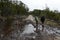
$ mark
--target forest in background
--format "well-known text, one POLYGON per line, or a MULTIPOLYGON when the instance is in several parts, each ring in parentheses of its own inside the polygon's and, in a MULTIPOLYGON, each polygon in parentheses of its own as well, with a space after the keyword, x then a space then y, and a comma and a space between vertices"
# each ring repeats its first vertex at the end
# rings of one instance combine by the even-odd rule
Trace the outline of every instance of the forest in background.
MULTIPOLYGON (((16 1, 6 0, 0 0, 0 19, 2 20, 2 19, 6 21, 6 25, 6 26, 10 26, 10 25, 13 20, 13 17, 14 15, 25 16, 23 15, 27 16, 31 14, 31 15, 40 17, 43 16, 44 16, 48 19, 53 20, 59 23, 60 23, 60 12, 57 10, 51 11, 53 10, 51 10, 47 7, 44 9, 43 10, 35 9, 33 11, 29 11, 28 5, 24 4, 21 0, 20 2, 16 1), (6 20, 5 19, 6 17, 6 20)), ((1 22, 2 22, 2 21, 1 21, 1 22)))

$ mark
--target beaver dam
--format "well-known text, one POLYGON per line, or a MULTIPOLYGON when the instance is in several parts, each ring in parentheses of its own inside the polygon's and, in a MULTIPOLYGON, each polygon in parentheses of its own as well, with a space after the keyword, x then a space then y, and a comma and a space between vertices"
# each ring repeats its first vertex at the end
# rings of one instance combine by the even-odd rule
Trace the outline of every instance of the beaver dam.
MULTIPOLYGON (((41 31, 42 30, 42 25, 41 24, 38 24, 38 30, 39 30, 38 33, 35 32, 36 28, 34 28, 35 23, 34 22, 36 22, 34 21, 34 17, 32 17, 30 16, 27 18, 23 20, 26 20, 25 23, 24 27, 20 30, 20 27, 17 27, 15 24, 14 27, 11 28, 14 29, 8 36, 5 37, 3 37, 4 35, 3 33, 0 33, 0 40, 60 40, 60 29, 56 27, 50 27, 49 25, 44 25, 44 29, 43 32, 41 31), (27 19, 29 19, 27 20, 27 19), (29 20, 29 21, 28 21, 29 20), (34 25, 33 24, 34 24, 34 25)), ((14 23, 15 23, 15 22, 14 23)))

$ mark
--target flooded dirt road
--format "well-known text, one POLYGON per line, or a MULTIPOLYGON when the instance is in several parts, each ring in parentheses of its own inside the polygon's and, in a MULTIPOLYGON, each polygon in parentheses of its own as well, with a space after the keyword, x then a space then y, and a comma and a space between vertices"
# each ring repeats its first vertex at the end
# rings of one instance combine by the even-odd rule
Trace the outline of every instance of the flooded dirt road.
MULTIPOLYGON (((48 40, 46 39, 51 40, 60 40, 60 30, 57 28, 50 27, 46 25, 45 26, 43 33, 41 30, 42 30, 42 26, 40 24, 38 29, 40 30, 40 33, 38 34, 33 31, 36 30, 33 26, 32 24, 28 24, 27 26, 26 24, 25 30, 21 33, 21 37, 23 37, 27 39, 31 39, 30 40, 32 39, 37 40, 38 37, 38 40, 41 40, 39 39, 44 40, 48 40)), ((23 40, 25 40, 24 38, 23 40)))

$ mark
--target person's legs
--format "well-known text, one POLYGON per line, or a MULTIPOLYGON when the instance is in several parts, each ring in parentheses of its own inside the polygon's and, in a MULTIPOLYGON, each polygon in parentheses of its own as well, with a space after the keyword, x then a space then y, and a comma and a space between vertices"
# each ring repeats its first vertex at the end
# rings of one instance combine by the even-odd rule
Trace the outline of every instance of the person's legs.
POLYGON ((42 20, 42 32, 44 29, 44 22, 42 20))
POLYGON ((44 24, 42 24, 42 32, 44 29, 44 24))

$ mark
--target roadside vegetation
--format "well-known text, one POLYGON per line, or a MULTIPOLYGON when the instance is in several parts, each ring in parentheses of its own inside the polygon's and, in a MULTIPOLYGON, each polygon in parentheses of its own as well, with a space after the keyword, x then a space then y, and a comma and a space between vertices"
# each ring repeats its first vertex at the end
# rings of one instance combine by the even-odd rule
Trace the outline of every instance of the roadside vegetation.
POLYGON ((17 15, 21 15, 19 16, 26 15, 30 15, 31 13, 31 15, 40 17, 44 15, 46 18, 54 20, 58 22, 60 22, 60 12, 57 10, 51 11, 53 10, 50 10, 47 6, 46 9, 42 10, 34 9, 33 11, 29 11, 29 9, 27 5, 20 1, 18 4, 18 1, 14 2, 7 0, 0 0, 0 15, 4 17, 12 16, 17 15))
MULTIPOLYGON (((13 20, 12 19, 14 15, 24 16, 22 15, 26 16, 30 15, 30 14, 34 16, 38 16, 40 19, 41 16, 45 16, 47 20, 48 19, 53 20, 58 23, 60 23, 60 12, 57 10, 51 11, 53 10, 50 10, 47 6, 46 9, 41 10, 35 9, 33 11, 29 11, 29 10, 28 6, 21 1, 20 2, 16 1, 16 3, 14 0, 14 2, 10 0, 0 0, 0 18, 1 20, 7 20, 6 23, 9 27, 10 25, 11 24, 13 20), (1 18, 2 17, 7 18, 5 19, 1 18)), ((50 23, 50 22, 49 21, 49 23, 50 23)))

